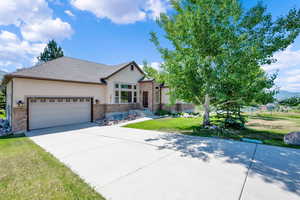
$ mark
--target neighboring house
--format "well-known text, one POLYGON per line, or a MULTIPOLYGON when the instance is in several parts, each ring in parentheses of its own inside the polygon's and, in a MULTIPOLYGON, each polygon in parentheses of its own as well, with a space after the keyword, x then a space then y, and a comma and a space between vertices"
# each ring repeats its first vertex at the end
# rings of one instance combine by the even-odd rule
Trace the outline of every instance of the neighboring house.
POLYGON ((6 111, 8 119, 14 132, 20 132, 29 130, 71 124, 94 121, 102 118, 109 113, 120 112, 127 112, 134 109, 148 109, 153 112, 159 109, 166 109, 172 111, 178 111, 193 110, 194 106, 191 104, 180 103, 172 106, 168 106, 168 88, 164 87, 153 80, 147 80, 143 71, 134 61, 114 66, 110 66, 68 57, 63 57, 29 68, 23 69, 13 73, 5 75, 3 83, 7 89, 7 107, 6 111))

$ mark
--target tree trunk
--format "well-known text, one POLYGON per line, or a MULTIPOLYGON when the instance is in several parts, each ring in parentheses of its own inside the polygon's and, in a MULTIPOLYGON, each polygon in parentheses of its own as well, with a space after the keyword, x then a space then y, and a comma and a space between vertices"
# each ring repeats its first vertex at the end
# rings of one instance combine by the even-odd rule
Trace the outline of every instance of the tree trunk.
POLYGON ((206 94, 205 97, 204 109, 203 122, 203 126, 209 126, 210 124, 210 111, 209 106, 210 102, 210 98, 208 94, 206 94))

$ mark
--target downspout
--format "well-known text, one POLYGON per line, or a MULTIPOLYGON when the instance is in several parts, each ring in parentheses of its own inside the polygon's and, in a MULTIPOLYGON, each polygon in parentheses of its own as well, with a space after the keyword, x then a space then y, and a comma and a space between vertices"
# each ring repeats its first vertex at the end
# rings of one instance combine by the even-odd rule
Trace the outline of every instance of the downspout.
POLYGON ((162 110, 162 86, 160 84, 160 100, 159 109, 162 110))
POLYGON ((154 100, 153 102, 154 98, 154 79, 152 82, 152 112, 154 112, 154 100))
POLYGON ((11 82, 12 80, 11 93, 11 103, 10 107, 11 105, 10 116, 11 114, 10 119, 10 124, 12 130, 13 115, 13 107, 14 101, 13 101, 14 87, 14 82, 12 78, 11 82))

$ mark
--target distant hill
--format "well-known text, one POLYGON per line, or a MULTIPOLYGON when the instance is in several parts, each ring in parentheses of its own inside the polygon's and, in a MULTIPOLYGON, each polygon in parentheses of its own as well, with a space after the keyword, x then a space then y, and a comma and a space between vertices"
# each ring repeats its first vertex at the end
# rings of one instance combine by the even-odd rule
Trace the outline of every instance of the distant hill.
POLYGON ((280 90, 278 94, 276 95, 276 99, 278 100, 282 100, 292 97, 300 97, 300 92, 292 92, 284 90, 280 90))

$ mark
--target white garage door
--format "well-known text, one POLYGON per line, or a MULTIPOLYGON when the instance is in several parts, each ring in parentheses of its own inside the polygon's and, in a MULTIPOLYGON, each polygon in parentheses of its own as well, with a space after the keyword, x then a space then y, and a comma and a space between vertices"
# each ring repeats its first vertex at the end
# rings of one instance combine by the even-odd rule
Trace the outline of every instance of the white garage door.
POLYGON ((71 124, 89 122, 91 121, 91 98, 42 98, 38 99, 29 99, 29 130, 35 129, 51 127, 71 124))

